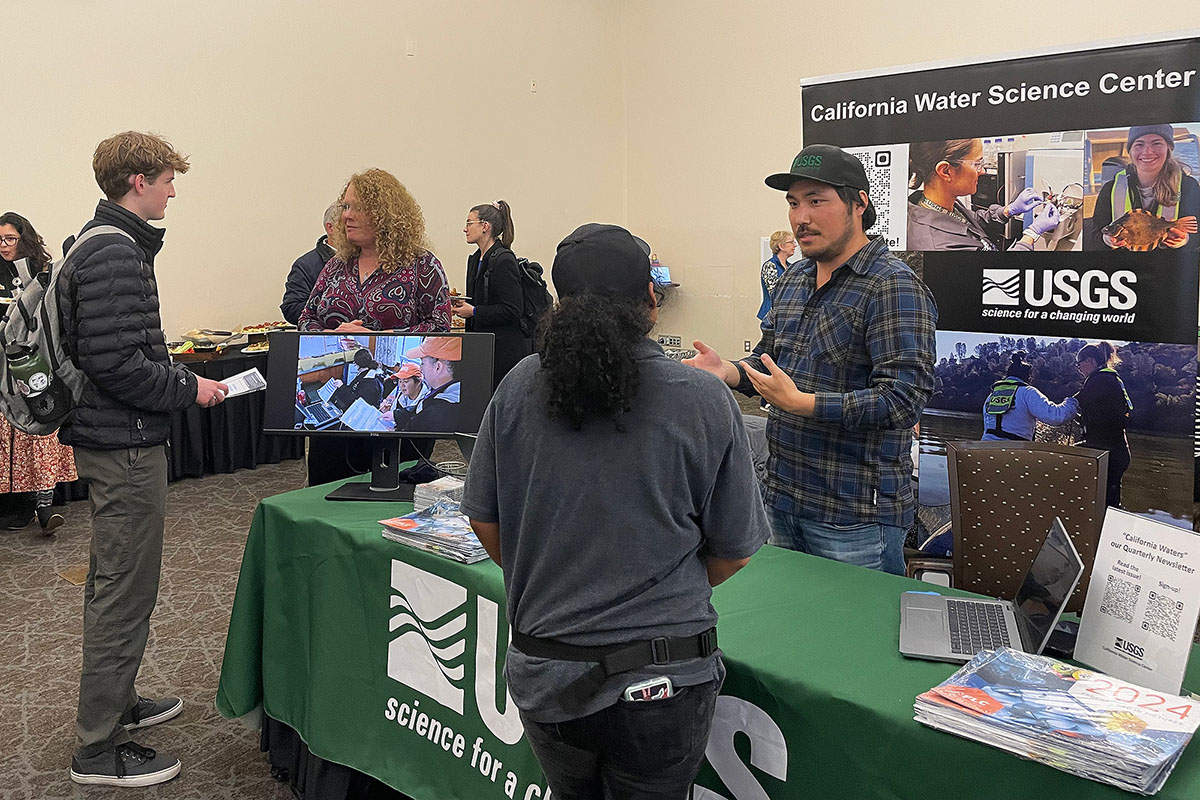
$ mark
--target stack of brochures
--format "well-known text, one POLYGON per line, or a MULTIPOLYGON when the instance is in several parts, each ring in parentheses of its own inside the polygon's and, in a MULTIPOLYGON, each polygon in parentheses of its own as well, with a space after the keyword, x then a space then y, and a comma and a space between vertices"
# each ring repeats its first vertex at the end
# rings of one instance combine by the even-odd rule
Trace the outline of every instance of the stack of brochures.
POLYGON ((1200 701, 1154 691, 1045 657, 1004 648, 994 651, 982 651, 946 681, 915 699, 916 720, 934 728, 988 744, 1070 773, 1145 795, 1152 795, 1162 787, 1200 723, 1200 701))
POLYGON ((426 509, 403 516, 380 521, 384 538, 424 550, 461 563, 475 563, 488 557, 486 552, 470 527, 466 517, 459 512, 458 502, 440 501, 426 509))

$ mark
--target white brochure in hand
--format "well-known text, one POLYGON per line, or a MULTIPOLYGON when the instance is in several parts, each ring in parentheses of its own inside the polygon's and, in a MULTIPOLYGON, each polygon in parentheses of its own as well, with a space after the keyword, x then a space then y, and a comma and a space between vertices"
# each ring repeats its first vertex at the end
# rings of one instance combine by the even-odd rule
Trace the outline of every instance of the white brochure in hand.
POLYGON ((257 367, 219 381, 229 388, 226 398, 261 390, 266 389, 266 382, 257 367))

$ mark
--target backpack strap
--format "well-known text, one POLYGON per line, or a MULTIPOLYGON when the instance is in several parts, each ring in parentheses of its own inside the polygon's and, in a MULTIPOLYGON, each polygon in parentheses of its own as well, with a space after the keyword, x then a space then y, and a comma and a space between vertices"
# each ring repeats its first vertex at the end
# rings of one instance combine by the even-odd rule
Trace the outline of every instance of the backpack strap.
POLYGON ((57 266, 60 269, 77 251, 83 243, 98 235, 109 234, 118 234, 136 243, 135 238, 125 231, 113 225, 98 225, 83 232, 78 236, 57 266))
POLYGON ((21 283, 22 288, 29 285, 34 279, 34 273, 31 272, 28 258, 23 258, 13 262, 13 266, 21 283))

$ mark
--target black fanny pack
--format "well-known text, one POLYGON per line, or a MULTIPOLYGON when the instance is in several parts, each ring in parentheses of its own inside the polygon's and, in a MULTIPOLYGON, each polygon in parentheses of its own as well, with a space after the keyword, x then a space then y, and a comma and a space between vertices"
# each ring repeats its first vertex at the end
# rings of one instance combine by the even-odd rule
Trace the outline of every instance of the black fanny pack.
POLYGON ((647 641, 598 646, 578 646, 566 644, 553 639, 536 637, 513 631, 510 644, 527 656, 578 662, 595 662, 596 666, 568 685, 557 696, 565 711, 572 712, 578 710, 600 689, 609 676, 638 669, 651 665, 660 665, 709 656, 717 649, 717 636, 715 627, 700 634, 686 637, 660 637, 647 641))

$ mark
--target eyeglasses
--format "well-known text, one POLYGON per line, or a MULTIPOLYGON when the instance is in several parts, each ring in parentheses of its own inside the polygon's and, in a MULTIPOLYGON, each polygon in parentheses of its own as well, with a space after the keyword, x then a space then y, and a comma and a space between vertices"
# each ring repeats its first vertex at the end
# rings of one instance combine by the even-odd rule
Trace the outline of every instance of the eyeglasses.
POLYGON ((984 160, 981 158, 970 161, 961 161, 963 160, 953 162, 961 166, 970 166, 978 172, 984 171, 984 160))
POLYGON ((0 245, 7 246, 11 246, 17 244, 20 240, 21 236, 0 236, 0 245))
POLYGON ((469 226, 475 224, 481 224, 484 222, 480 220, 471 220, 469 219, 465 221, 465 226, 469 226))

